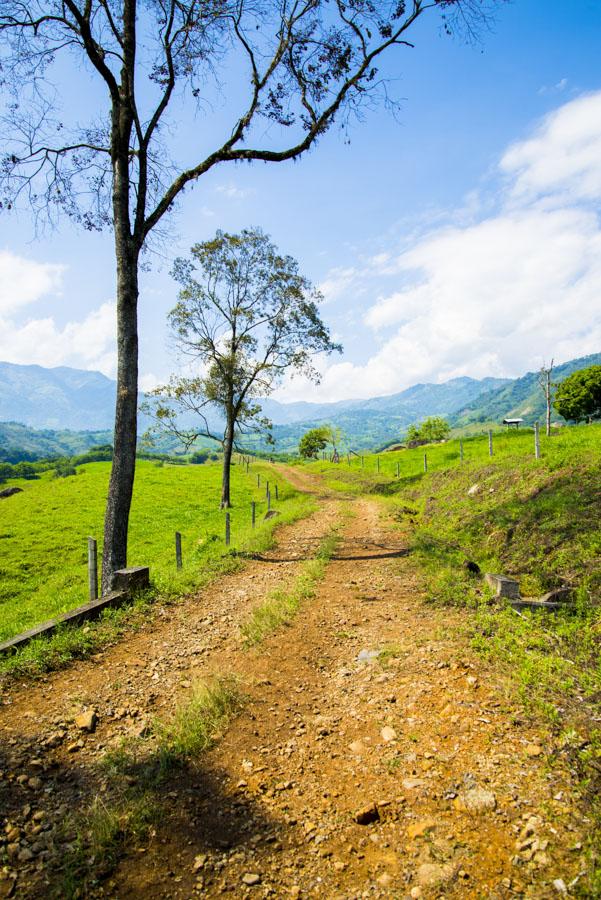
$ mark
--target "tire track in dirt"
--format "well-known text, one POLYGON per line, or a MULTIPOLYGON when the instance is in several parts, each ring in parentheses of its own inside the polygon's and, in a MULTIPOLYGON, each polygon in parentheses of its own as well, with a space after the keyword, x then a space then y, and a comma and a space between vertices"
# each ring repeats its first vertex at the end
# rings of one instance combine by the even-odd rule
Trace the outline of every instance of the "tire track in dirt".
MULTIPOLYGON (((506 697, 502 679, 470 653, 465 634, 466 614, 424 606, 418 574, 406 550, 406 536, 382 520, 377 502, 363 499, 347 501, 354 512, 315 599, 303 605, 296 619, 251 651, 241 650, 236 626, 273 586, 291 582, 315 542, 337 521, 342 503, 303 471, 290 468, 284 473, 296 486, 321 495, 321 510, 310 519, 279 531, 277 552, 207 589, 198 600, 184 602, 139 636, 15 696, 11 708, 0 709, 0 726, 13 726, 12 772, 19 754, 25 774, 37 750, 46 767, 40 778, 49 795, 34 794, 36 803, 57 809, 59 798, 73 804, 103 788, 94 775, 94 762, 110 746, 156 711, 165 717, 195 678, 216 672, 240 674, 249 702, 214 749, 195 765, 171 778, 161 799, 165 817, 147 842, 129 855, 89 896, 179 898, 198 896, 359 898, 364 897, 557 897, 556 879, 576 879, 582 862, 578 848, 581 826, 570 802, 570 775, 558 759, 551 769, 543 764, 545 735, 525 723, 506 697), (47 730, 66 724, 76 692, 100 709, 100 725, 73 757, 61 746, 45 752, 38 747, 47 730), (123 719, 115 715, 117 702, 129 710, 123 719), (362 811, 372 824, 358 824, 355 817, 362 811)), ((43 893, 44 857, 21 868, 22 890, 43 893)), ((32 797, 31 790, 12 781, 7 785, 14 807, 32 797)), ((0 781, 0 799, 7 797, 6 781, 0 781)))
POLYGON ((203 772, 220 784, 218 807, 213 793, 202 791, 202 779, 187 793, 188 808, 177 807, 159 843, 121 865, 114 881, 116 897, 260 896, 345 898, 376 897, 557 897, 556 878, 577 878, 581 860, 568 848, 577 844, 579 822, 566 800, 570 790, 569 774, 559 765, 549 772, 541 763, 543 737, 519 719, 505 698, 502 682, 469 653, 464 636, 465 617, 458 612, 426 609, 401 535, 381 523, 378 504, 360 499, 315 600, 306 604, 293 624, 265 641, 261 648, 236 662, 249 692, 249 705, 203 762, 203 772), (391 654, 360 663, 361 651, 392 649, 391 654), (378 818, 367 826, 355 822, 360 811, 378 818))

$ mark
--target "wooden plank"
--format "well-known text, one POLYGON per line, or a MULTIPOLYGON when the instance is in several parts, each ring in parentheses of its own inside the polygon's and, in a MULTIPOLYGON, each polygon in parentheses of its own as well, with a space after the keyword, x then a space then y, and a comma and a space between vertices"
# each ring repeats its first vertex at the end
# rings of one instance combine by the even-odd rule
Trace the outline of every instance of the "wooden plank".
POLYGON ((13 651, 21 648, 34 639, 41 636, 49 636, 60 627, 66 624, 77 624, 98 618, 105 609, 119 607, 129 600, 129 593, 125 591, 114 591, 97 600, 89 602, 58 617, 45 622, 0 644, 0 654, 13 651))

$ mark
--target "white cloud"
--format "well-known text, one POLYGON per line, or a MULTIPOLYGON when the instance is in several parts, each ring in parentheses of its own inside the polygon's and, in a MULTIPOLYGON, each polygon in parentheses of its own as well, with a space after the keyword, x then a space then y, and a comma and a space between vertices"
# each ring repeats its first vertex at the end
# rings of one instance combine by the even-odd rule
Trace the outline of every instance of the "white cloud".
POLYGON ((340 298, 346 293, 350 286, 356 282, 359 274, 358 270, 352 267, 344 268, 341 267, 330 270, 326 278, 317 286, 327 302, 333 301, 340 298))
POLYGON ((530 139, 516 143, 507 150, 500 162, 501 170, 513 178, 512 196, 520 202, 532 201, 543 196, 553 195, 561 201, 598 200, 601 196, 601 91, 578 98, 566 104, 546 117, 530 139))
POLYGON ((238 200, 243 199, 255 193, 254 189, 244 189, 238 188, 233 182, 229 182, 226 184, 218 185, 215 189, 217 193, 219 193, 230 199, 234 199, 238 200))
MULTIPOLYGON (((512 145, 501 157, 498 173, 506 178, 491 213, 485 204, 467 223, 435 228, 401 251, 389 247, 352 269, 333 270, 324 282, 331 296, 352 298, 365 291, 378 298, 364 313, 364 324, 380 344, 364 364, 328 361, 320 388, 309 391, 300 381, 285 392, 288 398, 334 400, 397 392, 417 381, 443 381, 456 376, 516 376, 554 357, 557 362, 601 350, 601 231, 597 210, 590 203, 601 198, 601 96, 600 92, 569 102, 544 119, 530 138, 512 145)), ((447 221, 459 221, 452 210, 447 221)))
POLYGON ((49 367, 64 365, 88 369, 96 369, 110 376, 114 376, 116 370, 115 325, 115 303, 104 303, 81 321, 68 322, 63 328, 58 327, 52 317, 31 319, 22 324, 6 319, 0 319, 0 360, 23 364, 37 364, 49 367))
POLYGON ((147 392, 152 390, 158 386, 164 383, 165 379, 161 380, 158 376, 153 373, 147 373, 139 377, 139 387, 141 391, 147 392))
POLYGON ((569 83, 567 78, 563 77, 555 84, 550 86, 544 85, 539 89, 538 93, 541 95, 552 93, 563 93, 566 89, 569 83))
POLYGON ((115 335, 115 303, 106 303, 90 313, 81 321, 71 321, 60 327, 52 316, 24 318, 23 308, 51 296, 60 296, 66 265, 43 263, 23 257, 4 249, 0 254, 0 360, 21 364, 36 363, 45 366, 67 365, 89 369, 97 369, 108 375, 114 375, 116 368, 115 335))
POLYGON ((57 293, 60 289, 65 266, 61 265, 36 262, 17 255, 7 250, 0 250, 0 315, 7 315, 22 307, 37 301, 46 294, 57 293))

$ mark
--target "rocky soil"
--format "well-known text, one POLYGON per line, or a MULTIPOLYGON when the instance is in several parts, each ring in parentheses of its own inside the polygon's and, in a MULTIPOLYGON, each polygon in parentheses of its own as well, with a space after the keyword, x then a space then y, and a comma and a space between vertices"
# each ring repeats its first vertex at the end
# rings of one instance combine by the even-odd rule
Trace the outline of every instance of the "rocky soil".
POLYGON ((277 548, 196 596, 157 612, 144 629, 92 658, 35 683, 13 685, 2 695, 0 722, 0 897, 48 897, 55 888, 57 867, 74 839, 62 826, 68 813, 111 793, 101 758, 129 735, 145 736, 154 717, 166 719, 198 679, 230 673, 239 676, 247 702, 213 749, 183 771, 174 772, 161 790, 162 818, 142 843, 133 842, 113 868, 93 860, 99 878, 81 896, 118 898, 265 897, 381 898, 456 897, 556 897, 577 892, 585 867, 582 846, 587 824, 576 805, 572 774, 549 736, 520 712, 500 675, 471 653, 466 632, 470 614, 433 608, 423 604, 419 574, 406 549, 406 536, 383 517, 376 501, 330 496, 304 474, 291 469, 285 473, 302 488, 320 493, 319 511, 310 518, 279 530, 277 548), (238 627, 270 590, 290 584, 333 524, 342 521, 341 541, 314 599, 304 604, 295 620, 252 650, 243 649, 238 627))

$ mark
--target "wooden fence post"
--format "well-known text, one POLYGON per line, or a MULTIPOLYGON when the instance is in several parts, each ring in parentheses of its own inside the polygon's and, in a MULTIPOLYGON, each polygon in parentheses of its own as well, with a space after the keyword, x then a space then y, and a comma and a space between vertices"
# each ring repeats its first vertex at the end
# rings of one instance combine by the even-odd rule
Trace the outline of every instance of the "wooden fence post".
POLYGON ((276 483, 275 488, 275 496, 276 500, 279 500, 279 495, 278 486, 276 483))
POLYGON ((426 473, 428 470, 427 458, 427 454, 425 452, 424 455, 424 472, 426 473))
POLYGON ((459 443, 460 453, 460 461, 464 461, 464 452, 463 441, 461 438, 459 443))
POLYGON ((493 457, 493 436, 492 429, 489 429, 488 432, 489 455, 489 456, 493 457))
POLYGON ((268 479, 266 482, 266 497, 268 496, 270 492, 270 487, 268 479))
POLYGON ((231 534, 230 513, 226 511, 225 518, 225 542, 226 546, 230 546, 231 534))
POLYGON ((90 601, 98 599, 98 582, 97 559, 97 543, 95 539, 88 537, 88 569, 89 597, 90 601))
POLYGON ((534 427, 534 433, 535 455, 535 459, 540 459, 540 445, 539 426, 538 422, 535 422, 534 427))
POLYGON ((257 485, 259 488, 260 484, 260 475, 258 472, 257 477, 257 485))
POLYGON ((396 467, 396 474, 397 478, 400 477, 400 464, 397 460, 396 467))
POLYGON ((377 457, 377 471, 379 474, 380 470, 380 459, 378 455, 377 457))
POLYGON ((271 508, 271 493, 269 489, 268 487, 266 496, 267 502, 267 510, 268 512, 271 508))
POLYGON ((177 569, 182 569, 182 555, 181 534, 178 530, 175 533, 175 545, 176 561, 176 565, 177 569))
POLYGON ((364 458, 365 457, 361 456, 361 466, 363 469, 364 465, 364 458))
POLYGON ((255 501, 251 501, 251 525, 253 529, 255 528, 256 514, 256 506, 255 501))

